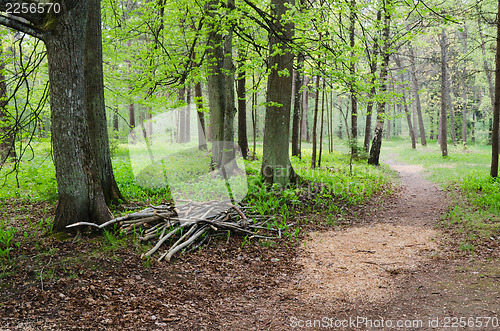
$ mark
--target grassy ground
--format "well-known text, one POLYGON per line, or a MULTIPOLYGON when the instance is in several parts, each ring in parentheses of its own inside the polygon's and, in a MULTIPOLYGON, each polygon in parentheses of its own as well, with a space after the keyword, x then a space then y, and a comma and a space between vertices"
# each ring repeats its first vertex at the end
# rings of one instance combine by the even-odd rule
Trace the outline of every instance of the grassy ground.
MULTIPOLYGON (((314 170, 310 168, 311 158, 310 144, 303 144, 303 158, 292 157, 292 163, 295 170, 303 180, 300 187, 283 188, 275 186, 271 188, 263 186, 259 172, 262 150, 259 144, 257 151, 257 161, 239 161, 240 169, 245 169, 244 176, 245 182, 240 197, 248 204, 257 212, 264 215, 277 214, 282 216, 273 225, 281 228, 282 232, 291 241, 301 233, 295 220, 300 215, 323 215, 315 220, 325 220, 330 225, 335 225, 354 207, 367 201, 380 191, 388 194, 392 193, 391 178, 387 169, 368 166, 364 160, 355 161, 351 164, 348 156, 343 152, 323 153, 322 166, 314 170)), ((0 171, 3 182, 0 191, 0 259, 8 264, 17 264, 16 259, 26 245, 41 247, 39 253, 43 251, 43 235, 51 232, 51 226, 57 198, 57 190, 54 167, 51 156, 50 143, 46 141, 34 143, 33 154, 26 156, 15 170, 9 164, 0 171)), ((149 150, 144 146, 137 144, 131 146, 113 144, 113 161, 117 183, 129 202, 140 206, 169 202, 172 198, 168 183, 173 183, 172 174, 176 177, 174 182, 191 198, 211 200, 216 185, 208 172, 207 156, 198 152, 194 146, 171 146, 167 152, 160 146, 149 150), (190 180, 199 177, 203 175, 203 180, 190 180)), ((112 245, 120 240, 106 233, 102 243, 112 245)), ((348 150, 341 142, 336 142, 335 147, 342 150, 348 150)), ((116 217, 124 211, 112 208, 116 217)), ((307 224, 310 217, 302 217, 301 222, 307 224)))
POLYGON ((451 208, 443 218, 442 225, 460 236, 460 249, 464 251, 474 251, 477 246, 487 245, 500 240, 500 180, 490 178, 489 172, 491 157, 491 146, 482 145, 462 146, 449 146, 449 157, 443 158, 438 144, 433 140, 425 147, 419 145, 416 150, 409 149, 408 142, 399 140, 383 142, 383 157, 392 158, 409 163, 422 165, 429 179, 439 184, 449 192, 454 202, 451 208))

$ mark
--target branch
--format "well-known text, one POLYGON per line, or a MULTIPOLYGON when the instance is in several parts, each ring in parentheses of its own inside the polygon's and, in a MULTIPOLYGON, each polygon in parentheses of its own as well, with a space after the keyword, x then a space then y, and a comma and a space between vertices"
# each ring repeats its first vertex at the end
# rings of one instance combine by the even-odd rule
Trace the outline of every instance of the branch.
POLYGON ((44 40, 43 39, 44 35, 43 31, 42 31, 31 25, 20 21, 16 19, 9 17, 4 16, 0 16, 0 25, 2 25, 13 29, 30 35, 36 38, 44 40))

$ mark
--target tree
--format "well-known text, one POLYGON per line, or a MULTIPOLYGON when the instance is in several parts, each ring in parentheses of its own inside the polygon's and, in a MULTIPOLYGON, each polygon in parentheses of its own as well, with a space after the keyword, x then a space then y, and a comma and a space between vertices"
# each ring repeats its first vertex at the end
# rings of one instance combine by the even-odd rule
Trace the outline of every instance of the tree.
POLYGON ((88 124, 90 131, 90 137, 96 164, 99 173, 102 188, 107 204, 119 204, 124 198, 118 187, 114 177, 109 144, 104 93, 102 57, 101 9, 100 6, 100 0, 90 0, 86 30, 84 62, 86 110, 88 124))
POLYGON ((351 114, 351 153, 354 157, 357 153, 357 139, 358 135, 357 120, 358 114, 357 107, 358 99, 357 101, 356 81, 355 76, 356 72, 355 57, 355 35, 356 13, 355 15, 356 2, 355 0, 351 0, 350 5, 350 12, 349 19, 350 23, 349 32, 350 50, 351 48, 350 59, 350 65, 349 70, 351 77, 350 84, 351 114))
POLYGON ((3 57, 3 51, 0 47, 0 165, 4 164, 9 158, 16 158, 15 145, 14 132, 8 112, 7 108, 8 104, 7 87, 6 79, 4 71, 5 71, 5 61, 3 57))
MULTIPOLYGON (((372 130, 371 127, 373 107, 374 102, 373 99, 375 97, 376 89, 376 76, 378 60, 379 53, 379 49, 378 36, 375 36, 373 43, 373 49, 370 55, 368 46, 366 49, 370 70, 370 89, 368 97, 367 111, 366 118, 365 131, 364 144, 365 150, 368 154, 370 147, 370 142, 372 130)), ((376 19, 377 25, 381 18, 381 10, 378 10, 376 19)))
POLYGON ((303 94, 301 90, 303 81, 303 77, 302 70, 304 62, 304 57, 302 53, 299 53, 297 57, 297 70, 294 71, 294 84, 295 88, 294 93, 294 102, 292 124, 292 156, 300 156, 301 153, 300 148, 300 131, 301 99, 301 95, 303 94))
POLYGON ((448 73, 447 69, 448 53, 448 44, 446 31, 443 27, 440 40, 441 54, 441 102, 440 125, 440 145, 443 158, 448 155, 447 146, 447 117, 448 91, 448 73))
POLYGON ((247 137, 246 104, 246 75, 245 71, 239 71, 238 75, 237 84, 238 108, 238 144, 240 148, 243 158, 246 159, 248 158, 248 141, 247 137))
MULTIPOLYGON (((207 50, 208 70, 209 70, 207 80, 209 96, 211 136, 212 142, 212 162, 215 168, 219 168, 231 162, 234 158, 234 131, 233 126, 236 109, 234 103, 234 66, 232 58, 232 37, 233 23, 230 23, 231 26, 224 39, 219 28, 219 13, 217 12, 219 1, 215 0, 210 0, 207 4, 207 8, 210 25, 208 36, 208 46, 207 50)), ((234 9, 234 0, 228 0, 228 8, 234 9)))
POLYGON ((499 0, 498 5, 498 14, 496 23, 497 27, 496 58, 495 83, 495 99, 493 117, 492 147, 492 158, 490 174, 494 178, 498 177, 499 152, 500 124, 500 0, 499 0))
MULTIPOLYGON (((415 54, 413 48, 410 43, 408 47, 409 49, 409 54, 411 74, 411 78, 413 89, 413 93, 415 100, 415 107, 418 118, 418 123, 420 133, 421 145, 425 146, 427 145, 425 129, 423 119, 421 107, 421 103, 419 91, 420 89, 419 84, 416 73, 415 58, 415 54)), ((417 123, 414 121, 415 127, 417 123)))
MULTIPOLYGON (((98 224, 109 220, 111 216, 106 204, 91 144, 86 108, 84 64, 86 27, 90 0, 74 1, 60 1, 60 12, 28 13, 19 15, 25 22, 16 17, 0 16, 0 24, 31 35, 44 41, 46 46, 49 71, 53 153, 58 191, 58 203, 54 223, 54 231, 64 230, 66 225, 74 222, 91 221, 98 224)), ((0 11, 6 12, 6 4, 14 2, 2 0, 0 4, 0 11)))
POLYGON ((291 104, 293 61, 293 56, 288 45, 293 36, 293 24, 288 21, 284 23, 283 19, 289 6, 293 4, 293 0, 271 0, 272 27, 269 38, 269 49, 270 55, 268 61, 271 69, 268 79, 266 102, 265 127, 263 146, 263 155, 261 173, 268 184, 278 183, 284 186, 297 178, 289 157, 289 139, 291 104))
MULTIPOLYGON (((384 1, 384 17, 382 41, 383 45, 382 54, 382 62, 380 76, 380 87, 379 92, 382 94, 386 92, 387 88, 387 82, 388 70, 390 55, 390 29, 392 4, 391 0, 384 1)), ((368 163, 374 165, 379 165, 379 160, 382 141, 383 130, 385 115, 385 108, 386 102, 384 100, 378 103, 377 112, 377 122, 370 152, 368 163)))

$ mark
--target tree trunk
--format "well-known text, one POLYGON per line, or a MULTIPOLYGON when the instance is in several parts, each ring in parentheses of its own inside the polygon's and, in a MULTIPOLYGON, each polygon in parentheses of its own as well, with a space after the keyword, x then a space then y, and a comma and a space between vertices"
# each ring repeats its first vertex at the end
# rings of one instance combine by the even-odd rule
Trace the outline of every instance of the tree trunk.
MULTIPOLYGON (((493 115, 492 145, 492 160, 491 164, 490 175, 495 178, 498 177, 499 154, 500 150, 499 148, 500 128, 500 62, 500 22, 496 21, 497 26, 496 59, 495 84, 495 99, 493 115)), ((500 17, 500 0, 499 0, 498 5, 498 17, 500 17)))
POLYGON ((205 129, 206 131, 205 122, 203 107, 203 99, 201 82, 195 82, 195 101, 197 110, 198 122, 198 146, 199 150, 207 150, 207 143, 205 129))
POLYGON ((96 166, 99 172, 101 184, 105 199, 108 204, 118 204, 125 199, 120 192, 114 177, 109 144, 104 93, 102 58, 101 8, 99 0, 89 0, 89 6, 85 42, 84 66, 85 84, 85 98, 87 119, 90 131, 90 138, 96 166))
POLYGON ((188 144, 191 140, 191 129, 190 131, 191 125, 191 120, 190 122, 191 116, 191 87, 187 85, 186 90, 186 99, 185 116, 184 121, 185 119, 184 128, 185 133, 184 136, 184 142, 188 144))
POLYGON ((186 91, 185 87, 182 87, 178 89, 178 96, 179 106, 177 112, 178 117, 177 126, 177 137, 176 139, 177 143, 184 143, 185 141, 185 119, 186 113, 184 108, 185 104, 185 91, 186 91))
POLYGON ((446 33, 446 31, 443 27, 442 31, 440 43, 441 51, 441 103, 440 126, 439 137, 442 155, 444 157, 448 156, 447 145, 447 101, 449 100, 447 96, 448 94, 448 86, 447 67, 446 69, 448 58, 447 51, 448 43, 446 33))
MULTIPOLYGON (((464 145, 468 144, 467 143, 467 63, 465 60, 462 71, 462 140, 464 145)), ((463 47, 464 47, 463 51, 464 57, 468 53, 467 34, 467 26, 468 25, 464 24, 463 33, 462 40, 463 38, 463 47)))
MULTIPOLYGON (((418 119, 418 123, 420 135, 421 145, 424 146, 427 144, 425 130, 422 113, 420 97, 419 92, 420 88, 416 73, 415 58, 415 54, 411 44, 409 44, 409 52, 411 78, 413 89, 413 93, 415 100, 415 107, 418 119)), ((414 122, 416 128, 416 122, 414 117, 414 122)))
POLYGON ((0 113, 0 166, 5 163, 9 159, 16 159, 15 140, 15 134, 14 129, 11 124, 13 118, 9 116, 7 108, 8 102, 6 78, 4 73, 5 69, 5 63, 4 59, 3 48, 0 43, 0 113))
POLYGON ((271 69, 268 80, 266 103, 265 128, 263 147, 263 156, 261 172, 266 183, 270 184, 277 183, 283 186, 296 180, 296 175, 289 158, 289 139, 291 104, 291 93, 292 79, 291 75, 286 75, 280 74, 285 70, 289 73, 293 73, 293 56, 291 52, 282 41, 282 39, 289 40, 293 37, 293 24, 288 21, 284 25, 282 20, 287 10, 287 6, 293 5, 293 0, 271 0, 271 11, 273 18, 276 33, 270 33, 269 42, 269 48, 270 54, 268 62, 271 69), (276 53, 275 50, 280 47, 284 47, 282 52, 276 53))
POLYGON ((325 80, 323 80, 322 100, 321 112, 320 129, 319 149, 318 166, 319 167, 321 167, 322 152, 323 140, 323 133, 324 121, 325 101, 325 86, 326 88, 325 80))
MULTIPOLYGON (((224 112, 224 140, 223 159, 222 163, 225 167, 225 171, 231 173, 237 166, 235 162, 234 135, 234 118, 237 112, 235 104, 235 68, 232 55, 233 43, 233 34, 234 26, 231 26, 229 29, 224 41, 224 55, 223 62, 225 77, 225 96, 226 98, 224 112)), ((227 5, 230 10, 234 10, 235 4, 234 0, 228 0, 227 5)))
POLYGON ((309 95, 307 86, 309 82, 309 78, 308 76, 304 76, 303 86, 306 86, 302 93, 302 109, 301 130, 301 141, 304 141, 309 142, 308 121, 308 115, 309 95))
POLYGON ((252 118, 252 123, 253 143, 253 158, 256 159, 256 147, 257 127, 257 92, 255 80, 255 73, 253 73, 252 76, 252 82, 254 91, 252 94, 252 114, 251 112, 252 118))
POLYGON ((295 79, 294 107, 293 113, 292 128, 292 156, 300 156, 300 146, 299 142, 300 138, 299 136, 300 126, 301 100, 302 75, 301 72, 303 67, 304 57, 300 52, 297 57, 297 69, 294 73, 295 79))
MULTIPOLYGON (((374 105, 373 98, 375 97, 376 89, 375 83, 377 78, 376 77, 377 68, 378 64, 379 48, 378 38, 376 35, 373 42, 373 48, 369 64, 370 68, 370 86, 371 86, 368 98, 367 110, 365 128, 364 145, 366 153, 368 153, 370 148, 370 144, 372 127, 372 123, 373 103, 374 105)), ((376 22, 381 22, 381 10, 378 10, 377 13, 376 22)))
MULTIPOLYGON (((223 62, 222 35, 218 32, 219 28, 213 23, 209 30, 208 36, 207 61, 208 72, 207 81, 209 99, 210 119, 210 126, 212 146, 212 162, 214 167, 219 168, 223 163, 222 155, 223 149, 222 143, 224 140, 224 115, 226 99, 225 79, 223 71, 223 62)), ((214 22, 219 4, 219 0, 212 0, 207 3, 208 9, 208 15, 214 22)))
POLYGON ((355 74, 356 76, 355 59, 354 61, 355 54, 354 50, 355 44, 355 28, 356 18, 355 14, 356 2, 355 0, 351 0, 350 5, 350 29, 349 33, 351 53, 350 56, 350 87, 351 109, 351 139, 350 143, 351 147, 351 154, 356 157, 357 153, 357 141, 358 135, 357 120, 358 114, 357 107, 357 103, 356 86, 355 88, 356 81, 355 74))
POLYGON ((246 159, 248 158, 248 144, 247 131, 246 98, 246 74, 243 70, 238 73, 237 85, 238 103, 238 142, 243 158, 246 159))
POLYGON ((89 222, 100 224, 110 219, 111 215, 107 207, 93 155, 90 139, 90 133, 86 115, 84 69, 84 53, 85 31, 89 1, 78 1, 72 10, 59 14, 52 24, 52 30, 45 35, 44 40, 46 45, 49 70, 53 152, 59 198, 54 223, 54 231, 65 230, 66 225, 76 222, 89 222))
MULTIPOLYGON (((451 79, 448 83, 448 102, 450 114, 450 127, 453 145, 456 146, 457 142, 456 134, 455 119, 454 114, 455 116, 455 107, 452 99, 453 97, 453 82, 451 79)), ((448 77, 450 77, 451 76, 448 70, 448 77)))
POLYGON ((411 138, 412 149, 416 149, 416 138, 412 123, 410 111, 409 111, 407 102, 406 93, 407 84, 405 83, 405 79, 403 74, 403 70, 399 56, 400 55, 396 55, 395 57, 395 61, 399 71, 400 80, 401 84, 402 100, 408 126, 410 138, 411 138))
POLYGON ((317 122, 318 118, 319 98, 319 86, 320 76, 318 75, 316 76, 315 89, 315 104, 313 118, 312 139, 312 152, 311 165, 312 169, 316 168, 316 164, 317 144, 317 122))
MULTIPOLYGON (((379 90, 382 95, 387 91, 387 82, 388 68, 390 56, 389 42, 390 32, 390 26, 391 14, 389 9, 392 5, 392 0, 387 0, 384 4, 384 14, 383 43, 383 48, 382 55, 383 59, 381 68, 380 79, 381 84, 379 90)), ((373 140, 368 161, 369 164, 375 165, 379 165, 380 152, 381 150, 384 121, 385 113, 385 100, 378 103, 377 112, 377 122, 373 140)))

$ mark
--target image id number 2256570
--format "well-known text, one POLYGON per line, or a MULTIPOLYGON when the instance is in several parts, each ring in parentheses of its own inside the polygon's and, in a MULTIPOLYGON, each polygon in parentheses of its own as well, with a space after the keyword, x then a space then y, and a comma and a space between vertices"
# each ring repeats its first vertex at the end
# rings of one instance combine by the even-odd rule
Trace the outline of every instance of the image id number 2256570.
POLYGON ((29 3, 23 2, 24 3, 15 2, 13 3, 7 3, 6 6, 5 13, 14 15, 19 14, 34 14, 59 13, 61 10, 61 4, 52 2, 29 3))

